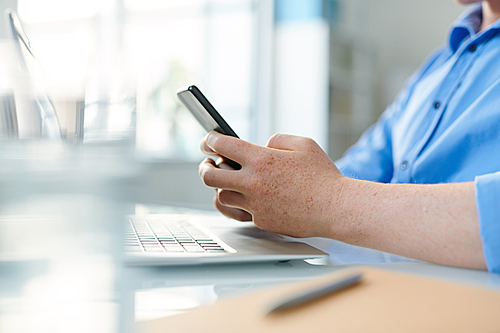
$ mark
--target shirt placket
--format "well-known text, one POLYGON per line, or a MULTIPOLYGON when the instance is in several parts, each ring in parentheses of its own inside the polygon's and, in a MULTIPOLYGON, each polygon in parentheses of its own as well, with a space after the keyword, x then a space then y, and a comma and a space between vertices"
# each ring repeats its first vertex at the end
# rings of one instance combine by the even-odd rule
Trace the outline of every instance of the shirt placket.
POLYGON ((421 140, 415 143, 414 149, 410 150, 407 155, 402 158, 399 164, 398 177, 397 175, 398 182, 407 183, 412 183, 416 181, 413 178, 414 166, 421 152, 425 149, 426 145, 432 137, 437 128, 449 102, 455 92, 477 56, 477 45, 473 39, 467 43, 464 43, 455 54, 456 59, 455 63, 449 73, 447 74, 433 100, 427 103, 428 107, 426 111, 428 115, 428 121, 426 126, 423 126, 421 140))

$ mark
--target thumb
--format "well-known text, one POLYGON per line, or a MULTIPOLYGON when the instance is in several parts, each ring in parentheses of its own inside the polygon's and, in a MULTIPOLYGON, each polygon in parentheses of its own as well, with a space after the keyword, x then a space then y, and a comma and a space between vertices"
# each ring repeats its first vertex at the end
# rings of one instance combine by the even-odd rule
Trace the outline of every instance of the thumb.
POLYGON ((294 151, 299 150, 309 150, 313 145, 317 145, 313 139, 297 136, 285 134, 281 134, 277 133, 272 136, 267 143, 267 147, 277 149, 294 151))

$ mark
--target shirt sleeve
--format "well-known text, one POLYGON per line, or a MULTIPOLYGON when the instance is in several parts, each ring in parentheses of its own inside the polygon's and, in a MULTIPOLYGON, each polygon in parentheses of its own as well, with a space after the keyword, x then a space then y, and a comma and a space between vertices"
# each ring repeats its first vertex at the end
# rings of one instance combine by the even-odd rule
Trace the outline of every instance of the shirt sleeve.
POLYGON ((393 171, 392 146, 391 138, 393 114, 397 106, 393 105, 386 110, 375 124, 365 131, 358 141, 351 147, 346 152, 343 157, 335 162, 336 166, 343 175, 351 178, 382 182, 388 182, 392 179, 393 171))
POLYGON ((335 162, 336 166, 344 176, 352 178, 374 181, 387 183, 391 181, 393 174, 392 133, 393 125, 400 114, 404 111, 409 100, 417 83, 425 77, 438 65, 450 55, 442 48, 434 52, 409 79, 394 101, 382 114, 376 123, 366 130, 357 142, 345 152, 344 156, 335 162))
POLYGON ((489 272, 500 273, 500 172, 475 177, 475 196, 478 213, 480 234, 483 246, 483 251, 489 272))

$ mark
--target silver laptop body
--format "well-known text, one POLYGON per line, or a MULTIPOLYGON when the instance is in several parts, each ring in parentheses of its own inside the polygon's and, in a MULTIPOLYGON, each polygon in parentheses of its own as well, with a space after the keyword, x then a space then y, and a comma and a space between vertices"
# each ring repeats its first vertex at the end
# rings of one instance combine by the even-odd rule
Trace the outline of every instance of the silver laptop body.
POLYGON ((188 265, 218 263, 272 261, 284 261, 298 259, 310 259, 326 257, 328 254, 293 238, 275 234, 258 229, 251 223, 233 221, 221 216, 190 214, 175 214, 159 215, 134 215, 127 218, 124 243, 125 262, 129 264, 144 265, 188 265))

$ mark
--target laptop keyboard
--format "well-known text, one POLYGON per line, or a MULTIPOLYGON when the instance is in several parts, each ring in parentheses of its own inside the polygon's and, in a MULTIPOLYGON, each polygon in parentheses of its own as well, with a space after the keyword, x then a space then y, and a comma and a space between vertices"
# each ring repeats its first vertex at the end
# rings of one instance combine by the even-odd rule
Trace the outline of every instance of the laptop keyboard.
POLYGON ((174 252, 207 253, 222 253, 226 252, 222 246, 195 226, 187 221, 153 218, 130 218, 125 231, 124 248, 126 252, 170 253, 174 252))

